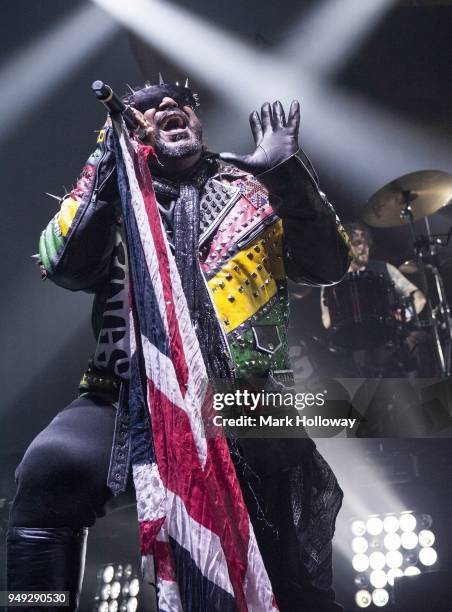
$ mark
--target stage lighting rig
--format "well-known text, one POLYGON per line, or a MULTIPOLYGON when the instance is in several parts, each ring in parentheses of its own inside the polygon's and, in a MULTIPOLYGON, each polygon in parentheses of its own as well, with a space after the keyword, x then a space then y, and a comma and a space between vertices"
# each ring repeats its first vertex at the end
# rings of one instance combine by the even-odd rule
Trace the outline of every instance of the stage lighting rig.
POLYGON ((402 577, 416 575, 430 571, 438 560, 437 552, 433 547, 435 543, 435 535, 431 529, 432 517, 426 514, 419 514, 412 511, 379 515, 372 515, 365 518, 356 518, 350 522, 351 542, 351 562, 356 573, 355 580, 356 591, 355 596, 355 604, 358 609, 386 606, 390 603, 395 580, 402 577))
POLYGON ((124 566, 120 564, 106 564, 99 570, 97 580, 97 587, 93 612, 136 612, 138 608, 138 596, 140 589, 140 582, 138 578, 138 572, 129 564, 124 566))

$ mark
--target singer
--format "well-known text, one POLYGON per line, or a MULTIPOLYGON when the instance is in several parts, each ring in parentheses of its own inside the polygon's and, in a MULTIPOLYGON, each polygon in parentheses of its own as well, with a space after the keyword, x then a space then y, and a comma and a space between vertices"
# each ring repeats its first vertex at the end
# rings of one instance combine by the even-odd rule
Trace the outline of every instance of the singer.
POLYGON ((42 275, 65 289, 94 293, 93 324, 98 345, 82 378, 78 398, 60 412, 30 445, 16 471, 17 486, 7 537, 8 590, 70 590, 70 610, 78 609, 88 528, 105 515, 113 495, 127 504, 136 494, 144 572, 155 559, 160 611, 279 610, 286 612, 331 612, 340 610, 332 590, 331 542, 342 493, 332 472, 309 439, 204 439, 199 428, 212 389, 284 390, 292 381, 286 338, 288 307, 286 276, 296 282, 320 286, 339 282, 349 264, 348 240, 329 202, 319 189, 316 174, 298 144, 300 109, 297 100, 292 103, 287 118, 280 102, 266 103, 249 117, 256 150, 247 155, 211 153, 204 145, 197 98, 190 88, 161 81, 131 92, 122 102, 133 111, 140 137, 114 113, 104 126, 72 192, 62 199, 59 210, 42 234, 38 248, 42 275))

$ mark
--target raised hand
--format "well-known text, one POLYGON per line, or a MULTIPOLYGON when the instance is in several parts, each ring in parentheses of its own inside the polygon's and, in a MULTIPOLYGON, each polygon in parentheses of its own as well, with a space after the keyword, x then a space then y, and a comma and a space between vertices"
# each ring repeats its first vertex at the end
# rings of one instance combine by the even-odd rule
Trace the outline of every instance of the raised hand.
POLYGON ((260 174, 276 166, 292 156, 299 150, 298 137, 300 118, 300 106, 298 101, 294 100, 291 105, 288 119, 286 120, 284 110, 280 101, 274 102, 272 107, 268 102, 263 104, 260 116, 257 111, 252 112, 249 119, 256 147, 254 153, 247 155, 240 155, 228 152, 220 153, 220 158, 246 171, 256 175, 260 174))

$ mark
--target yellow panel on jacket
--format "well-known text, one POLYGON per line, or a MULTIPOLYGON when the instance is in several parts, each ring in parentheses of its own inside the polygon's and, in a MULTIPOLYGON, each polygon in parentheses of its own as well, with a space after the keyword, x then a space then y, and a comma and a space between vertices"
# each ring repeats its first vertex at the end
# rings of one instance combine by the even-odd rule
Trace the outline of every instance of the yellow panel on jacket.
POLYGON ((80 202, 71 196, 63 200, 60 210, 58 214, 58 221, 62 236, 66 236, 71 225, 75 215, 79 207, 80 202))
POLYGON ((265 230, 245 248, 231 258, 217 274, 208 282, 219 317, 223 324, 226 333, 233 331, 252 316, 270 300, 277 293, 277 281, 285 278, 283 259, 283 248, 282 239, 283 233, 281 219, 265 230))

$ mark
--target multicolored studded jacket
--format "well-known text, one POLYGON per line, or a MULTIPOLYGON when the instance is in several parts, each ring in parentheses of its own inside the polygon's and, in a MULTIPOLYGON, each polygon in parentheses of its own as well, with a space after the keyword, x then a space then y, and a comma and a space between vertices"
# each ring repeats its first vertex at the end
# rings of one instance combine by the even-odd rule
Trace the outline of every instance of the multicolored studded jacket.
MULTIPOLYGON (((256 178, 217 160, 209 160, 209 171, 200 193, 199 261, 228 349, 231 369, 236 378, 257 376, 290 385, 293 377, 288 357, 287 334, 288 310, 287 277, 297 282, 320 286, 338 282, 347 271, 349 255, 348 241, 333 209, 319 189, 315 175, 296 155, 256 178)), ((114 393, 121 379, 128 377, 127 258, 123 241, 110 128, 100 131, 96 149, 87 161, 74 189, 62 199, 60 209, 41 235, 39 250, 42 274, 64 288, 95 292, 94 325, 98 343, 96 352, 81 384, 81 390, 114 393)))

